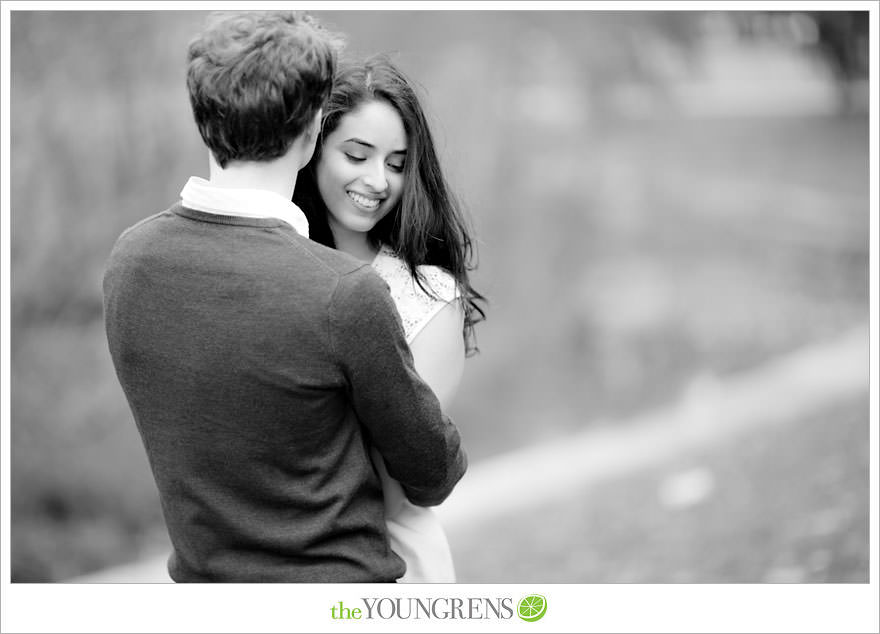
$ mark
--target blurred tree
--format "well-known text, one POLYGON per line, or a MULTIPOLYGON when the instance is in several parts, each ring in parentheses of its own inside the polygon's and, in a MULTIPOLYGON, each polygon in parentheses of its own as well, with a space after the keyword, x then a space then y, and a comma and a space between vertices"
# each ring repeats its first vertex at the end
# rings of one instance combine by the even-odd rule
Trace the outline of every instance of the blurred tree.
POLYGON ((867 100, 859 87, 868 77, 868 16, 868 12, 838 11, 805 11, 799 12, 752 11, 733 13, 741 36, 751 39, 771 39, 802 47, 816 55, 827 69, 838 90, 841 114, 865 111, 867 100))
POLYGON ((868 78, 868 12, 823 11, 821 12, 806 12, 814 21, 817 29, 817 46, 828 62, 835 75, 846 80, 868 78))
POLYGON ((823 11, 806 13, 814 20, 817 30, 817 43, 818 51, 828 64, 837 84, 841 102, 842 113, 850 113, 857 110, 857 96, 854 92, 854 82, 868 78, 868 12, 823 11))

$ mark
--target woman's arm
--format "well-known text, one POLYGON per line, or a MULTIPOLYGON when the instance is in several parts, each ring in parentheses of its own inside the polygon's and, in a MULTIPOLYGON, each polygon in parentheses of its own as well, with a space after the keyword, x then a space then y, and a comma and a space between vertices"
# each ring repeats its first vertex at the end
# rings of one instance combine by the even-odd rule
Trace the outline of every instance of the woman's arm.
POLYGON ((440 310, 416 336, 410 345, 416 370, 421 377, 431 388, 440 402, 442 409, 446 411, 458 387, 463 373, 465 357, 465 349, 462 335, 464 316, 460 301, 453 301, 440 310))

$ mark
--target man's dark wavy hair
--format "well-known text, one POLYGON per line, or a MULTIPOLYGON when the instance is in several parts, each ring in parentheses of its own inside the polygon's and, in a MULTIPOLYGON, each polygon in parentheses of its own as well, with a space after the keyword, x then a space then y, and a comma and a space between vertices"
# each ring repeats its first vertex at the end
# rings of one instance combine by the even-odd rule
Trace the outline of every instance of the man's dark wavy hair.
POLYGON ((336 56, 342 45, 342 38, 325 30, 310 16, 296 12, 263 12, 212 13, 207 26, 190 44, 188 50, 187 85, 194 117, 202 138, 220 166, 225 167, 231 161, 268 161, 283 156, 297 137, 302 133, 329 96, 336 67, 336 56))
POLYGON ((473 325, 485 319, 485 310, 479 305, 487 300, 472 287, 469 279, 474 253, 470 231, 459 204, 444 179, 428 123, 410 82, 386 56, 378 55, 360 63, 348 62, 342 63, 334 81, 334 87, 324 110, 321 133, 312 159, 299 174, 293 200, 308 217, 310 237, 321 244, 336 248, 328 222, 328 210, 318 190, 316 168, 320 161, 324 138, 335 130, 344 116, 364 103, 379 101, 387 103, 400 114, 407 136, 407 151, 404 166, 404 184, 401 199, 393 209, 373 227, 368 236, 374 246, 386 244, 405 261, 414 280, 429 294, 433 294, 420 278, 416 268, 421 265, 434 265, 443 268, 453 276, 461 293, 465 315, 463 335, 468 356, 477 352, 473 325))

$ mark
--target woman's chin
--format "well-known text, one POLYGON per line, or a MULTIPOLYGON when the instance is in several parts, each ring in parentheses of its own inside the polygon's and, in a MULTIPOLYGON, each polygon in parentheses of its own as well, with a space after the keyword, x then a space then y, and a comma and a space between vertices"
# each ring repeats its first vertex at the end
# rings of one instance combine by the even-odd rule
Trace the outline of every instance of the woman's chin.
POLYGON ((348 231, 352 233, 368 233, 376 224, 376 219, 356 218, 352 218, 343 224, 343 227, 348 231))

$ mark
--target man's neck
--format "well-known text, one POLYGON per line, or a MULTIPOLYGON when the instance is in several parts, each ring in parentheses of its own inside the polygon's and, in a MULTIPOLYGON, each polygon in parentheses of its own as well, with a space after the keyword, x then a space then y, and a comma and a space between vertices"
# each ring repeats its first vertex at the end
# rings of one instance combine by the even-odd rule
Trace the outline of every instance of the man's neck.
POLYGON ((287 155, 272 161, 233 161, 227 164, 225 168, 221 168, 211 155, 209 162, 209 180, 212 185, 223 188, 256 189, 274 192, 287 199, 291 199, 295 188, 299 165, 289 159, 287 155))

